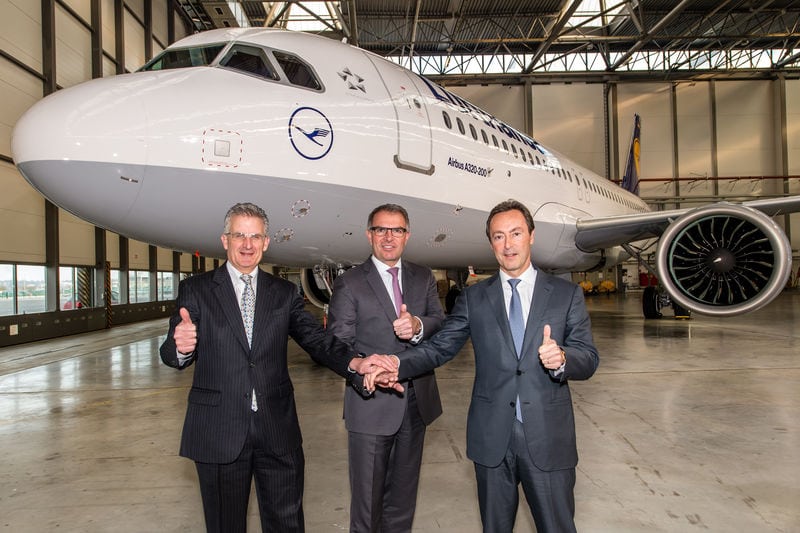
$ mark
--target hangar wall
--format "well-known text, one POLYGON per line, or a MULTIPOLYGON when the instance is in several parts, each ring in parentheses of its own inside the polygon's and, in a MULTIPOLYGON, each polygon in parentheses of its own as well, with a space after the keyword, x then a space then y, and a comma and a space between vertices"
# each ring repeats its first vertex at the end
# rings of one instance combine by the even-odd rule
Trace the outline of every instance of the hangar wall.
MULTIPOLYGON (((215 260, 162 249, 98 229, 47 202, 20 177, 11 160, 11 130, 21 114, 44 95, 89 79, 134 70, 170 43, 186 35, 192 26, 170 0, 0 0, 0 191, 0 285, 7 272, 16 282, 26 266, 47 271, 47 283, 56 285, 73 275, 71 300, 63 298, 63 290, 49 291, 38 309, 29 313, 15 304, 9 314, 2 295, 21 290, 19 286, 0 287, 0 346, 105 327, 111 322, 118 323, 166 315, 173 293, 162 292, 162 285, 176 288, 180 275, 215 268, 215 260), (95 298, 78 310, 75 305, 80 297, 76 288, 87 273, 94 275, 95 298), (117 272, 118 293, 103 300, 106 276, 117 272), (140 300, 129 284, 148 282, 148 293, 140 300)), ((642 116, 642 192, 658 209, 706 202, 713 198, 751 196, 783 192, 800 193, 798 180, 783 181, 768 177, 800 174, 800 82, 796 80, 751 80, 672 83, 595 83, 537 84, 535 79, 524 85, 471 85, 449 89, 599 174, 618 180, 626 160, 634 112, 642 116), (713 177, 764 176, 751 179, 713 179, 713 177)), ((788 217, 794 250, 800 242, 800 215, 788 217)))
POLYGON ((0 316, 0 346, 102 328, 116 324, 168 315, 180 276, 215 267, 215 260, 162 249, 98 229, 67 212, 57 209, 29 186, 12 164, 11 143, 12 128, 22 113, 46 94, 90 79, 135 70, 170 43, 190 33, 192 26, 172 0, 0 0, 0 191, 0 316), (108 298, 103 293, 110 284, 108 298))

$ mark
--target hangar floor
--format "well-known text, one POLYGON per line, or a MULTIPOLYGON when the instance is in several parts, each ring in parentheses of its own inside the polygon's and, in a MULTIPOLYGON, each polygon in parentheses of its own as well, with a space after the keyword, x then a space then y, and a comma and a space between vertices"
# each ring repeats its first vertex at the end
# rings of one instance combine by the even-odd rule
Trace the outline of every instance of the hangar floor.
MULTIPOLYGON (((787 292, 765 309, 737 318, 645 321, 640 317, 638 293, 588 298, 595 338, 601 354, 601 367, 590 381, 572 383, 581 460, 576 478, 577 529, 584 532, 749 531, 800 532, 800 292, 787 292)), ((156 353, 166 327, 163 320, 0 350, 0 444, 4 457, 0 467, 0 530, 18 532, 67 531, 163 532, 203 530, 201 503, 193 463, 176 455, 191 371, 178 372, 161 364, 156 353)), ((414 532, 468 533, 481 531, 472 465, 465 455, 465 417, 474 373, 469 344, 455 360, 437 371, 445 412, 428 430, 414 532)), ((345 432, 341 418, 342 381, 330 371, 316 366, 294 345, 290 357, 307 459, 305 505, 307 529, 310 533, 347 530, 349 497, 345 432)), ((520 508, 516 532, 534 531, 527 508, 520 508)), ((251 503, 250 531, 258 531, 257 508, 251 503)))

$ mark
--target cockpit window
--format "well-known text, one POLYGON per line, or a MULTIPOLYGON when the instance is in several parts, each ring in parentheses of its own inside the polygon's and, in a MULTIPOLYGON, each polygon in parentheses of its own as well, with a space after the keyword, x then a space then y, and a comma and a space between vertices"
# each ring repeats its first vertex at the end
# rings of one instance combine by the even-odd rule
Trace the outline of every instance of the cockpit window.
POLYGON ((237 44, 233 46, 219 63, 222 66, 271 80, 277 80, 279 79, 275 71, 269 62, 263 49, 256 47, 237 44))
POLYGON ((141 68, 140 71, 156 71, 170 69, 184 68, 209 65, 224 48, 225 44, 215 44, 206 46, 199 47, 165 50, 141 68))
POLYGON ((283 71, 286 75, 290 83, 296 85, 314 90, 322 90, 322 85, 308 66, 298 58, 292 55, 283 52, 273 51, 273 55, 283 71))

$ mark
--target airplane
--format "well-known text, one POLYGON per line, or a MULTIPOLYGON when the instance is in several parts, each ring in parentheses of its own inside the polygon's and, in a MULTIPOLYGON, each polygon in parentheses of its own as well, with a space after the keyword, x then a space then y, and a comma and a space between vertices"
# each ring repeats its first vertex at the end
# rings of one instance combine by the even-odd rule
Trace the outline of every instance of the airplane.
POLYGON ((158 246, 215 257, 222 255, 219 235, 225 210, 238 201, 253 201, 268 211, 271 244, 266 256, 272 264, 303 268, 302 285, 310 301, 322 306, 329 295, 332 278, 349 266, 362 262, 369 252, 363 236, 368 212, 387 201, 405 206, 410 215, 412 235, 405 256, 417 262, 462 273, 468 269, 497 268, 485 235, 485 220, 493 205, 512 197, 527 205, 535 217, 535 240, 531 255, 537 267, 559 275, 610 267, 641 253, 641 244, 657 238, 656 271, 665 291, 645 290, 644 315, 654 317, 669 298, 690 311, 717 316, 731 316, 760 308, 781 293, 791 272, 791 247, 784 231, 771 219, 773 215, 800 210, 800 196, 760 199, 737 204, 718 202, 696 208, 652 212, 641 198, 586 169, 433 82, 379 56, 336 40, 287 30, 240 28, 205 31, 174 43, 134 73, 96 79, 57 92, 39 101, 17 121, 12 138, 13 161, 28 182, 56 205, 99 227, 158 246))

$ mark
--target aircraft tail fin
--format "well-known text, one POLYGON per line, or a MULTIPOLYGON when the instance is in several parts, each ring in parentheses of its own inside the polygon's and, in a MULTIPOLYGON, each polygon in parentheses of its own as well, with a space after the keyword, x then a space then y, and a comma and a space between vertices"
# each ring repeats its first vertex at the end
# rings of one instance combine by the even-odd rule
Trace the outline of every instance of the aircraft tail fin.
POLYGON ((634 194, 639 195, 640 147, 640 140, 641 128, 639 114, 634 114, 634 125, 631 140, 626 168, 621 184, 623 188, 634 194))

